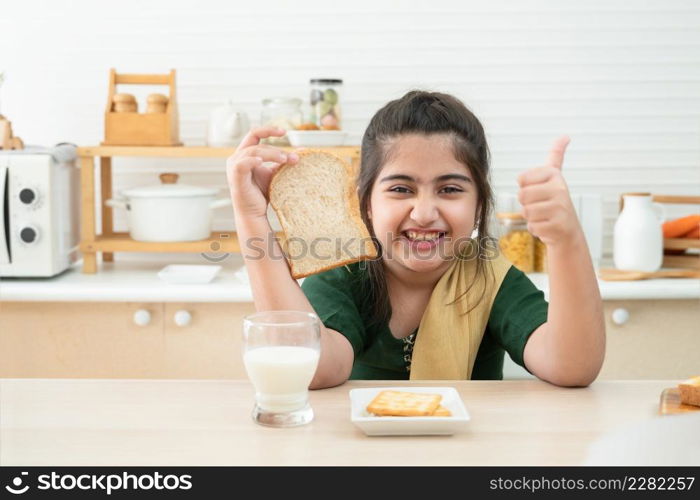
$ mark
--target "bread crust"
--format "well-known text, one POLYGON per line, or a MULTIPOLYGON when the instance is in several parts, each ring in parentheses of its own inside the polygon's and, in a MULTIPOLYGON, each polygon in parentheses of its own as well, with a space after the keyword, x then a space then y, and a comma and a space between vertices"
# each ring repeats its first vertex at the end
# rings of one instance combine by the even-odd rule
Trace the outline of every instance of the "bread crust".
MULTIPOLYGON (((378 251, 365 224, 362 219, 353 176, 353 171, 350 164, 336 155, 317 149, 307 149, 295 152, 300 157, 296 164, 284 164, 275 172, 270 182, 270 203, 275 211, 279 212, 280 208, 274 203, 272 193, 276 188, 279 174, 286 170, 296 168, 305 159, 313 155, 320 155, 329 157, 334 161, 340 162, 344 169, 346 181, 345 189, 346 205, 349 209, 349 217, 356 225, 364 238, 371 242, 369 253, 355 258, 337 261, 309 272, 302 272, 296 271, 293 264, 287 256, 287 260, 293 279, 299 279, 360 261, 372 259, 378 257, 378 251)), ((280 218, 284 240, 289 239, 289 234, 280 218)))
POLYGON ((696 406, 700 406, 700 376, 695 376, 679 384, 678 387, 680 394, 681 403, 684 404, 696 406))

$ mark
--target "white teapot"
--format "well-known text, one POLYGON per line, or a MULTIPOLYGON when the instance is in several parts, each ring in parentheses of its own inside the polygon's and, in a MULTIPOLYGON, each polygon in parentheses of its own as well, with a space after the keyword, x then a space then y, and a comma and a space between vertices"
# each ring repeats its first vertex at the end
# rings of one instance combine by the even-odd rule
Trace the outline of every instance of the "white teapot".
POLYGON ((208 124, 207 139, 208 146, 213 147, 236 147, 250 128, 249 118, 245 112, 237 110, 234 106, 232 101, 228 100, 226 104, 216 108, 211 112, 208 124))

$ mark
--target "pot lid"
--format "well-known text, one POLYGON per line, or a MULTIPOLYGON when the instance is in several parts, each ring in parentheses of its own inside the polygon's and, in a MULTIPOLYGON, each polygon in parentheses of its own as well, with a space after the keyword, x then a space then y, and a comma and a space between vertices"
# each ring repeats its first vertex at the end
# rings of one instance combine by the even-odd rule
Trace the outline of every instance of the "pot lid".
POLYGON ((159 176, 162 184, 134 188, 123 191, 123 195, 130 198, 150 198, 154 197, 165 198, 170 198, 175 197, 179 198, 192 197, 207 197, 216 196, 219 191, 215 188, 208 188, 181 184, 177 184, 178 174, 168 173, 164 173, 159 176))

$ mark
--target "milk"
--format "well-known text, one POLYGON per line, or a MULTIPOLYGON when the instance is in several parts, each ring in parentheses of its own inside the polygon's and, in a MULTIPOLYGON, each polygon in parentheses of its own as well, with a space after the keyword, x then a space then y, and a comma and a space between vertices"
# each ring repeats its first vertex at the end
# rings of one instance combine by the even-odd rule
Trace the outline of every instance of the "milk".
POLYGON ((306 347, 286 346, 268 346, 248 350, 244 355, 244 362, 248 375, 256 390, 256 399, 258 406, 264 410, 272 412, 286 412, 300 409, 306 405, 308 388, 316 369, 319 358, 318 350, 306 347))

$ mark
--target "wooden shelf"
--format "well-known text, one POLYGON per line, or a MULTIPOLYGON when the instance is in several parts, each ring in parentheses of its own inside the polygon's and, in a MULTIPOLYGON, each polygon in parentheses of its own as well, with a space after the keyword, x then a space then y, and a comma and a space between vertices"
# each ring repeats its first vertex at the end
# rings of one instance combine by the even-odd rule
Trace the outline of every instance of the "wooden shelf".
POLYGON ((682 249, 684 250, 692 248, 700 248, 700 239, 682 238, 664 238, 663 243, 664 249, 682 249))
POLYGON ((196 241, 176 242, 145 242, 133 240, 128 233, 117 233, 96 236, 95 241, 89 242, 81 242, 80 249, 84 252, 181 252, 186 253, 209 252, 239 253, 240 248, 236 232, 212 232, 209 239, 196 241))
MULTIPOLYGON (((237 148, 213 148, 202 146, 90 146, 77 148, 78 157, 159 157, 182 158, 226 158, 235 152, 237 148)), ((360 146, 340 146, 338 147, 330 147, 318 148, 342 157, 359 158, 360 146)), ((297 149, 290 147, 280 148, 290 151, 297 149)))
MULTIPOLYGON (((236 148, 213 148, 201 146, 88 146, 77 148, 81 170, 81 238, 80 249, 83 255, 83 273, 91 274, 97 272, 97 253, 101 252, 104 261, 108 262, 114 259, 114 252, 169 252, 198 253, 209 252, 240 253, 240 245, 235 232, 213 232, 208 239, 192 242, 141 242, 133 240, 128 233, 116 233, 113 229, 113 217, 112 208, 104 204, 96 207, 95 182, 95 167, 98 163, 100 171, 100 192, 102 201, 112 198, 112 157, 212 158, 226 158, 235 152, 236 148), (96 225, 97 217, 101 217, 102 227, 102 234, 96 234, 96 225)), ((355 171, 359 170, 360 146, 343 146, 341 147, 322 147, 316 148, 350 160, 355 171)), ((296 149, 289 147, 283 149, 288 151, 296 149)))

